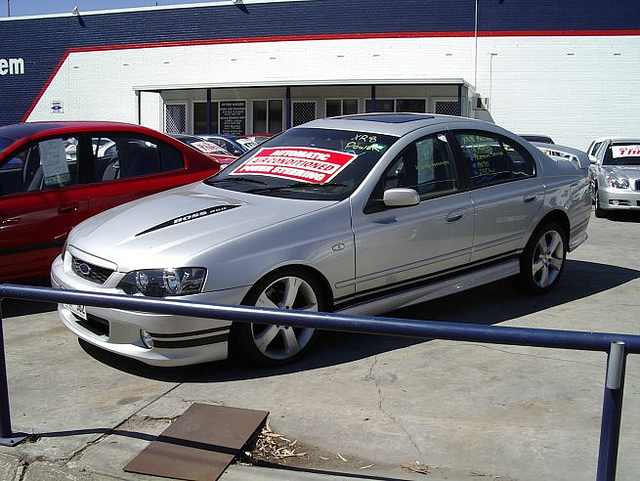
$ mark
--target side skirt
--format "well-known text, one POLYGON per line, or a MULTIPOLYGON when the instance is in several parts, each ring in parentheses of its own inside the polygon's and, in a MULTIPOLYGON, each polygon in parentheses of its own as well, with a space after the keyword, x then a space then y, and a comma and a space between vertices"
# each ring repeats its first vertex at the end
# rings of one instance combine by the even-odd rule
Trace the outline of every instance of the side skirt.
POLYGON ((377 315, 397 309, 413 305, 467 290, 519 274, 520 268, 518 258, 448 278, 402 291, 372 300, 350 305, 342 309, 335 309, 339 313, 358 315, 377 315))

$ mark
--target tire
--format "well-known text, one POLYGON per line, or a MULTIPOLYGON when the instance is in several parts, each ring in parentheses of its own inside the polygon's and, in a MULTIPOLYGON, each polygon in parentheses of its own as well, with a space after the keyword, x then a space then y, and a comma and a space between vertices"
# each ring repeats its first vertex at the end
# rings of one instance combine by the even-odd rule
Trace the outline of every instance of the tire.
POLYGON ((606 218, 607 216, 607 212, 603 209, 600 207, 599 198, 599 193, 597 185, 595 188, 594 213, 595 217, 600 218, 606 218))
POLYGON ((567 237, 562 227, 555 223, 547 223, 535 230, 520 258, 520 273, 518 285, 525 291, 534 294, 543 294, 548 292, 556 286, 562 274, 566 262, 567 244, 567 237))
MULTIPOLYGON (((316 331, 311 328, 301 328, 253 323, 234 323, 231 330, 230 347, 233 357, 244 362, 266 366, 276 366, 286 364, 297 360, 309 349, 316 337, 316 331)), ((326 301, 319 282, 313 276, 302 270, 293 268, 278 271, 266 276, 253 286, 243 301, 244 305, 272 308, 300 310, 310 312, 326 311, 326 301)))

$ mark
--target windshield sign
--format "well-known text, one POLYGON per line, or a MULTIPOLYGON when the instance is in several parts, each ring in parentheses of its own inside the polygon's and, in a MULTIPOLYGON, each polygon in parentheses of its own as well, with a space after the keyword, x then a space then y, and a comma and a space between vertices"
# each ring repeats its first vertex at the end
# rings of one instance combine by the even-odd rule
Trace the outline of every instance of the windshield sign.
POLYGON ((640 156, 640 145, 631 145, 617 146, 613 145, 612 148, 612 154, 614 159, 622 158, 627 157, 636 157, 640 156))
POLYGON ((253 156, 229 173, 229 175, 262 175, 303 182, 316 183, 320 184, 329 182, 354 160, 358 155, 348 153, 316 148, 281 147, 262 148, 253 156))

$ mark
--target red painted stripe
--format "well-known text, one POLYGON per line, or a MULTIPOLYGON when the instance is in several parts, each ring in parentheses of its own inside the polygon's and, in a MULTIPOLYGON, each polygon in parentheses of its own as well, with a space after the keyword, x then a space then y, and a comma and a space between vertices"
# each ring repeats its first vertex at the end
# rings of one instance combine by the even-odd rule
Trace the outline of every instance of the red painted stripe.
POLYGON ((556 36, 560 37, 575 36, 635 36, 640 35, 640 30, 554 30, 550 31, 485 31, 479 32, 479 37, 515 37, 519 36, 524 37, 549 37, 556 36))
POLYGON ((37 104, 40 100, 51 83, 66 60, 70 53, 70 50, 67 50, 60 59, 43 86, 38 94, 25 113, 22 118, 22 122, 26 122, 28 118, 34 109, 37 104))
MULTIPOLYGON (((71 53, 98 51, 172 47, 250 43, 337 40, 370 39, 393 38, 464 38, 474 37, 475 33, 471 31, 461 31, 459 32, 403 32, 381 33, 309 35, 235 38, 231 39, 215 39, 176 41, 114 45, 109 45, 71 48, 65 52, 40 91, 22 118, 23 123, 27 119, 50 85, 64 62, 71 53)), ((572 36, 627 36, 640 35, 640 30, 555 30, 553 31, 484 31, 478 32, 478 37, 548 37, 557 36, 561 37, 572 36)))

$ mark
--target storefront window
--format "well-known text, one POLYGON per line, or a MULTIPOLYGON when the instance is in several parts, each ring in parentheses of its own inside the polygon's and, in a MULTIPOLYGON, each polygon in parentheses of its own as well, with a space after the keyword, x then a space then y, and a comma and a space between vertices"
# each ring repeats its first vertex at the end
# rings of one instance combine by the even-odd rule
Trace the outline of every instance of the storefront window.
POLYGON ((283 130, 283 104, 282 100, 257 100, 253 102, 253 133, 277 133, 283 130))
POLYGON ((194 119, 193 123, 194 127, 194 134, 219 133, 219 114, 218 116, 219 107, 218 102, 211 102, 211 125, 209 130, 207 127, 207 117, 206 112, 207 104, 203 102, 194 103, 194 119))
POLYGON ((269 103, 268 129, 267 132, 270 133, 277 133, 283 130, 283 108, 281 100, 270 100, 269 103))
POLYGON ((405 112, 426 113, 426 99, 396 99, 396 112, 405 112))
POLYGON ((394 99, 375 99, 375 109, 373 104, 373 100, 367 99, 365 103, 365 112, 394 112, 394 99))
POLYGON ((332 117, 341 115, 345 115, 358 113, 358 99, 327 99, 325 105, 325 111, 326 117, 332 117))

